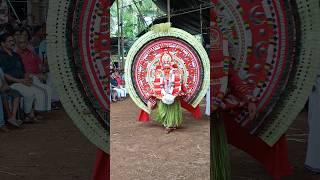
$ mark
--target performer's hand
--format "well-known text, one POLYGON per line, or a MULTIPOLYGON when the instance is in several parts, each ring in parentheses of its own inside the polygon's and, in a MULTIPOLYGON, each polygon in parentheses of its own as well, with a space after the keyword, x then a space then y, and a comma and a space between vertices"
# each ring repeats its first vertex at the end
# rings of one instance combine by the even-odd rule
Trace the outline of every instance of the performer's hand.
POLYGON ((151 102, 149 100, 147 103, 148 108, 151 109, 152 109, 152 105, 153 106, 151 102))
POLYGON ((249 117, 248 115, 248 117, 250 121, 254 120, 256 118, 257 114, 257 108, 255 103, 251 102, 248 104, 249 117))

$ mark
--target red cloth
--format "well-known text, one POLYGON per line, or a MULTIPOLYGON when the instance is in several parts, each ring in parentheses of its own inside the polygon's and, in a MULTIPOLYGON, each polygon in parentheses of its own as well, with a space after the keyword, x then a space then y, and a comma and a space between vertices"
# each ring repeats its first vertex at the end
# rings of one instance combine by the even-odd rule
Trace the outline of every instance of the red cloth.
POLYGON ((97 152, 95 167, 94 168, 92 180, 110 180, 110 156, 99 149, 97 152))
POLYGON ((122 78, 119 76, 115 77, 115 78, 118 84, 118 86, 122 86, 123 84, 122 78))
POLYGON ((181 106, 185 109, 192 113, 192 114, 196 119, 200 119, 201 117, 201 111, 199 106, 198 104, 195 108, 191 106, 191 105, 186 102, 182 100, 181 101, 181 106))
POLYGON ((288 149, 287 140, 285 136, 284 136, 272 147, 269 146, 263 141, 259 138, 250 134, 246 129, 242 127, 236 122, 228 115, 224 113, 224 121, 226 125, 226 130, 228 138, 228 142, 234 146, 244 151, 252 156, 261 163, 262 163, 268 173, 272 176, 274 180, 278 180, 282 177, 292 174, 293 169, 291 165, 289 164, 288 159, 288 149))
POLYGON ((149 121, 149 114, 143 110, 141 108, 140 113, 138 119, 138 120, 142 122, 146 122, 149 121))
POLYGON ((41 72, 40 68, 40 64, 42 63, 40 58, 35 53, 28 49, 24 50, 17 49, 17 52, 20 56, 22 60, 26 73, 33 74, 40 74, 41 72))

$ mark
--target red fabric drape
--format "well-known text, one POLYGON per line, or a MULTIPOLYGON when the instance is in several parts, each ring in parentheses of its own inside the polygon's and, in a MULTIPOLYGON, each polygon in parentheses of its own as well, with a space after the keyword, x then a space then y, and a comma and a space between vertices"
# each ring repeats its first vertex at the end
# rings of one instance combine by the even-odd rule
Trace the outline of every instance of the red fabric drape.
POLYGON ((93 174, 92 180, 110 180, 110 156, 99 149, 97 152, 96 160, 94 169, 93 174))
POLYGON ((272 147, 269 146, 263 141, 259 138, 250 134, 246 129, 242 127, 236 122, 228 115, 224 113, 223 117, 225 122, 227 135, 229 144, 230 144, 248 153, 249 154, 261 163, 262 163, 268 173, 272 176, 274 180, 278 180, 282 177, 292 174, 293 169, 288 160, 288 149, 287 140, 285 136, 284 136, 272 147))

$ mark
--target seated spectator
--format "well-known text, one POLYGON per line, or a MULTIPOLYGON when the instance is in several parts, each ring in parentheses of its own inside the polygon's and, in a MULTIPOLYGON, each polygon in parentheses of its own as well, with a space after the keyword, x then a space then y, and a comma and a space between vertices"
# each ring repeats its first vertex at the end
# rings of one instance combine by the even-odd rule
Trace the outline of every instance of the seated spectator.
POLYGON ((20 127, 20 126, 22 123, 22 121, 18 119, 17 118, 17 114, 20 103, 20 98, 21 96, 19 92, 9 87, 4 77, 4 74, 1 68, 0 69, 0 87, 1 99, 8 118, 7 121, 7 122, 16 127, 20 127), (10 108, 9 103, 10 99, 12 102, 12 108, 10 108))
POLYGON ((116 102, 118 98, 118 95, 116 91, 112 89, 111 88, 110 95, 111 101, 116 102))
MULTIPOLYGON (((21 28, 17 30, 16 30, 14 34, 15 44, 18 45, 19 38, 20 39, 22 38, 27 40, 27 47, 30 51, 35 52, 34 48, 30 42, 31 38, 30 32, 29 32, 27 28, 21 28)), ((15 47, 15 52, 17 48, 18 47, 15 47)))
POLYGON ((52 90, 51 86, 53 86, 53 82, 52 77, 50 73, 42 73, 48 71, 42 71, 43 67, 46 66, 43 62, 39 57, 39 56, 30 50, 27 46, 28 42, 25 38, 19 38, 18 41, 17 52, 20 56, 22 60, 26 73, 32 76, 33 80, 33 84, 47 91, 50 91, 51 97, 50 95, 51 101, 56 103, 52 103, 54 109, 59 109, 58 104, 59 98, 56 96, 54 100, 52 97, 52 90))
POLYGON ((118 97, 121 101, 121 99, 126 97, 126 92, 122 89, 120 88, 116 79, 115 78, 114 72, 113 74, 112 72, 110 79, 110 84, 111 82, 110 86, 111 84, 111 89, 116 91, 118 95, 118 97))
POLYGON ((114 78, 116 79, 118 86, 118 88, 122 89, 125 93, 126 96, 128 93, 125 87, 124 88, 124 83, 123 79, 119 73, 119 71, 115 71, 114 74, 114 78))
MULTIPOLYGON (((28 29, 24 28, 19 29, 20 31, 20 33, 22 37, 23 38, 27 39, 28 43, 29 43, 32 38, 30 32, 29 33, 28 29)), ((33 43, 30 43, 30 47, 35 47, 31 44, 33 43)))
POLYGON ((39 86, 40 83, 35 82, 37 79, 33 76, 27 73, 26 72, 22 61, 20 56, 16 53, 13 50, 15 46, 14 40, 11 34, 5 33, 0 36, 0 41, 2 49, 0 51, 0 66, 5 74, 5 78, 9 84, 11 88, 17 90, 23 96, 24 100, 24 111, 27 115, 25 120, 32 120, 37 121, 40 117, 35 115, 34 110, 38 111, 38 112, 51 110, 51 93, 50 88, 43 86, 39 86), (34 109, 32 108, 34 104, 34 109))
POLYGON ((32 76, 34 76, 43 82, 47 80, 47 75, 43 73, 42 72, 40 68, 43 65, 41 60, 38 56, 38 55, 33 52, 29 49, 28 48, 28 40, 23 37, 22 37, 18 39, 17 44, 17 51, 16 49, 17 54, 21 57, 22 62, 26 73, 32 76))

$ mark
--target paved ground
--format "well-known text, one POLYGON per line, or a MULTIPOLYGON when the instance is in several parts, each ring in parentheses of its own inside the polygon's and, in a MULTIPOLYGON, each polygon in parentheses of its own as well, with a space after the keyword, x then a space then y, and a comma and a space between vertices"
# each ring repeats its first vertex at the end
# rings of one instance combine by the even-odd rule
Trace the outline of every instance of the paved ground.
POLYGON ((60 110, 47 115, 47 119, 43 123, 24 125, 22 129, 13 130, 8 133, 0 133, 0 180, 89 180, 91 176, 92 170, 94 164, 96 148, 78 131, 64 111, 60 110))

